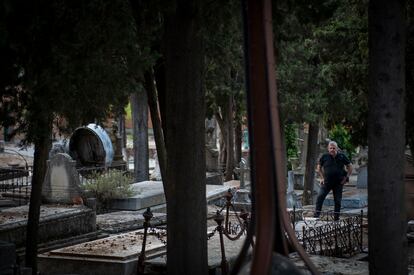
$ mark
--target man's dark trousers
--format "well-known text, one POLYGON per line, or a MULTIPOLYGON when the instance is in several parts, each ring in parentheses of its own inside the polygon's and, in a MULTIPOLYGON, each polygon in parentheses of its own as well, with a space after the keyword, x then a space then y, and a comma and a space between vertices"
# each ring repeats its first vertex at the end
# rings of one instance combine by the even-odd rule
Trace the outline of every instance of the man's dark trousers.
POLYGON ((315 217, 319 217, 322 207, 324 201, 326 197, 331 190, 333 190, 334 204, 334 220, 338 220, 341 207, 342 194, 343 186, 340 182, 328 183, 330 182, 326 182, 321 186, 317 199, 316 204, 316 208, 315 217))

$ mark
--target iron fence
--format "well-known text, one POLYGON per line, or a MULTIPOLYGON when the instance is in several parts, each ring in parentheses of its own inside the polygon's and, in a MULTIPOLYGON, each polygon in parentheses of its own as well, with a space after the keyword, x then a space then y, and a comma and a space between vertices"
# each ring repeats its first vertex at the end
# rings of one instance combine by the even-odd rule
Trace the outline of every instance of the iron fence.
POLYGON ((19 205, 27 204, 29 200, 30 196, 30 190, 33 168, 31 165, 26 167, 18 168, 4 167, 0 168, 0 188, 1 196, 5 198, 9 198, 16 202, 19 205))
POLYGON ((298 240, 309 254, 338 257, 350 257, 363 251, 363 211, 359 214, 350 214, 342 213, 339 220, 335 220, 335 216, 333 212, 322 212, 319 218, 308 218, 304 217, 303 221, 296 223, 296 233, 298 240), (302 226, 301 230, 297 227, 302 226))

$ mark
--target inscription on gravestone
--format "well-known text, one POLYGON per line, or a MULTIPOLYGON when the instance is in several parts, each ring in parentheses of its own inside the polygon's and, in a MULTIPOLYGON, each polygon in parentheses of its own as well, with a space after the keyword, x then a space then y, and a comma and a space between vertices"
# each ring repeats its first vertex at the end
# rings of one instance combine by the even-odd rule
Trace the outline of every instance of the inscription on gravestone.
POLYGON ((82 192, 80 186, 79 175, 76 169, 76 162, 67 154, 63 153, 59 153, 54 156, 48 161, 48 166, 46 175, 45 180, 43 184, 42 197, 45 203, 56 203, 69 204, 73 203, 73 199, 81 196, 82 192))

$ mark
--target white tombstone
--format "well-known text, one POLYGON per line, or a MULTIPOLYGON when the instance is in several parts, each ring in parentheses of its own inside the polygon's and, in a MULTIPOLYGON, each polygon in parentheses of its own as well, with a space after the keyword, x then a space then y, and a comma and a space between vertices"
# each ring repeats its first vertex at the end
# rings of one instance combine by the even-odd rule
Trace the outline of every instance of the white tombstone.
POLYGON ((79 175, 76 169, 76 162, 68 154, 62 153, 58 153, 49 160, 45 179, 42 190, 42 197, 44 202, 49 203, 53 203, 72 204, 73 200, 81 196, 82 192, 80 185, 79 175))

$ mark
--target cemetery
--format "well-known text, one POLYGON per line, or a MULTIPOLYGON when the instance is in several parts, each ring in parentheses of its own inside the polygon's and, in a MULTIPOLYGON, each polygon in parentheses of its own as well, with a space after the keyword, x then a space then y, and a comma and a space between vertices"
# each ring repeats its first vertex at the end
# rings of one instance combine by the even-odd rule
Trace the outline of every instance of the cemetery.
POLYGON ((181 0, 161 1, 7 1, 0 5, 0 275, 243 275, 247 274, 298 275, 319 274, 364 275, 414 274, 414 51, 414 4, 404 1, 272 1, 268 0, 188 1, 181 0))
MULTIPOLYGON (((39 238, 40 246, 38 260, 40 274, 133 274, 139 269, 148 274, 162 274, 166 267, 166 203, 162 181, 146 181, 130 184, 134 194, 130 197, 114 199, 108 204, 111 210, 106 213, 96 214, 96 199, 89 199, 79 202, 74 199, 84 197, 81 181, 83 177, 78 171, 76 163, 69 154, 62 152, 54 152, 48 162, 48 168, 42 190, 43 203, 40 211, 39 238)), ((298 240, 310 255, 320 256, 315 262, 326 261, 325 257, 337 257, 345 260, 357 256, 366 255, 366 232, 367 203, 366 185, 362 181, 360 174, 354 175, 349 186, 345 189, 343 203, 344 213, 339 222, 334 222, 331 210, 327 210, 320 219, 315 220, 312 216, 314 209, 301 206, 301 190, 294 187, 303 188, 303 178, 298 170, 288 172, 286 194, 289 215, 298 240)), ((206 185, 206 198, 208 205, 208 258, 210 271, 218 270, 224 274, 231 268, 244 242, 249 223, 251 207, 250 194, 250 173, 247 162, 245 158, 236 171, 239 180, 206 185)), ((0 237, 2 241, 13 243, 17 252, 22 254, 25 243, 25 238, 28 213, 28 205, 4 208, 0 213, 0 237)), ((332 209, 334 199, 327 197, 324 207, 332 209)), ((299 260, 292 254, 294 262, 299 260)))

